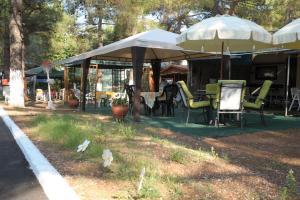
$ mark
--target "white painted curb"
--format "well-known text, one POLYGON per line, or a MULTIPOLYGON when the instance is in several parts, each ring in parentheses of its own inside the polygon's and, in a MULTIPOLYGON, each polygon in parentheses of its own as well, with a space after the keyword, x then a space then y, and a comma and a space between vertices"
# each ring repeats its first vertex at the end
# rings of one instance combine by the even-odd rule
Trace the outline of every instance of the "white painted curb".
POLYGON ((0 115, 6 125, 9 129, 16 141, 28 162, 31 168, 36 176, 49 200, 79 200, 79 198, 72 188, 68 184, 64 179, 42 154, 38 149, 25 134, 14 122, 8 115, 4 109, 0 105, 0 115))

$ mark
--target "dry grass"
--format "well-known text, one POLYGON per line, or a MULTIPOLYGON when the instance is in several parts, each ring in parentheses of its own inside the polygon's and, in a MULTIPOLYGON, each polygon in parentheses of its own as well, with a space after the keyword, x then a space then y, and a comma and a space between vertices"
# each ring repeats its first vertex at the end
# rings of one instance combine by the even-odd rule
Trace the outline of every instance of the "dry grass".
POLYGON ((217 199, 280 199, 281 191, 285 184, 285 178, 290 168, 295 171, 296 185, 299 186, 300 164, 299 142, 300 136, 299 130, 290 130, 282 132, 267 132, 228 137, 219 139, 209 138, 199 138, 178 134, 165 129, 149 127, 139 124, 120 124, 112 121, 107 117, 71 111, 57 111, 53 113, 37 108, 18 109, 18 110, 7 108, 10 114, 58 170, 69 182, 82 199, 217 199), (103 148, 108 148, 112 150, 114 157, 113 163, 109 170, 101 167, 101 156, 103 148), (147 169, 143 188, 140 193, 135 192, 139 175, 143 166, 147 169), (80 154, 76 153, 76 146, 86 138, 92 141, 86 152, 80 154))

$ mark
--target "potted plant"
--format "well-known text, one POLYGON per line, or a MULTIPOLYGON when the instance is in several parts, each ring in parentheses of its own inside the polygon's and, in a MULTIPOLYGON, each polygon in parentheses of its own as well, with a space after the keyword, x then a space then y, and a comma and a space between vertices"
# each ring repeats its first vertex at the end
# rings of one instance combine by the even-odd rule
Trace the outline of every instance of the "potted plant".
POLYGON ((127 99, 126 97, 124 98, 120 97, 118 98, 114 98, 112 102, 112 113, 113 117, 119 121, 124 119, 124 118, 128 112, 129 108, 127 99))
POLYGON ((68 104, 70 108, 77 108, 79 104, 79 101, 76 97, 74 93, 75 92, 71 90, 69 94, 69 97, 68 104))

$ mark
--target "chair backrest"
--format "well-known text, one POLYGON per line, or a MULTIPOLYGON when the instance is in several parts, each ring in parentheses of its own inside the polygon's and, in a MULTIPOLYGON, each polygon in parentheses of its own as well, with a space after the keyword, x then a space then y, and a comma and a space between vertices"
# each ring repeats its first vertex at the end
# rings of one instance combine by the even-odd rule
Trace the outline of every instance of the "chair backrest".
POLYGON ((205 93, 209 95, 206 95, 208 99, 209 98, 215 98, 216 95, 218 91, 218 84, 216 83, 209 83, 211 84, 206 84, 205 89, 205 93))
POLYGON ((189 99, 193 99, 193 96, 190 92, 187 86, 184 81, 178 81, 177 83, 179 84, 187 98, 189 99))
POLYGON ((218 103, 220 92, 220 84, 218 83, 209 83, 211 84, 206 84, 206 88, 205 90, 206 96, 210 101, 211 97, 213 101, 212 100, 212 105, 214 109, 217 109, 218 105, 218 103))
POLYGON ((80 100, 81 96, 80 98, 81 94, 81 91, 79 89, 75 88, 73 89, 74 95, 75 97, 80 100))
POLYGON ((178 92, 178 86, 175 84, 170 84, 172 85, 167 85, 164 87, 164 91, 163 92, 165 93, 166 97, 166 101, 169 102, 173 102, 173 100, 176 96, 178 92))
POLYGON ((41 89, 36 89, 36 95, 43 95, 43 90, 41 89))
POLYGON ((228 111, 238 111, 243 109, 242 105, 245 93, 245 89, 246 81, 240 80, 221 80, 218 82, 220 85, 219 105, 218 108, 219 110, 228 111))
POLYGON ((134 86, 132 85, 125 85, 125 89, 126 93, 127 94, 129 99, 129 103, 132 103, 133 102, 134 90, 134 86))
POLYGON ((260 90, 260 92, 257 98, 256 99, 255 104, 259 105, 260 106, 262 105, 265 100, 265 99, 267 96, 271 87, 272 83, 273 82, 269 80, 265 80, 260 90))
POLYGON ((295 88, 291 88, 291 93, 292 99, 293 99, 298 90, 298 88, 294 87, 295 88))
POLYGON ((183 102, 185 107, 188 108, 187 99, 187 98, 184 92, 180 83, 179 84, 179 80, 176 84, 177 84, 181 98, 183 102))
POLYGON ((10 87, 9 86, 5 86, 4 88, 3 86, 3 96, 5 97, 9 97, 10 95, 10 87))

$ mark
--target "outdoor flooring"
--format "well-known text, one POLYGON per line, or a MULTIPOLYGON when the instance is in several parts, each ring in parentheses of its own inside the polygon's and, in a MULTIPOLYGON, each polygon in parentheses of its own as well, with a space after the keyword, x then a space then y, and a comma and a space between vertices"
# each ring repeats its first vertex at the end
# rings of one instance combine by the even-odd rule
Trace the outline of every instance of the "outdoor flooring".
MULTIPOLYGON (((225 126, 221 126, 218 129, 216 126, 205 123, 202 115, 201 111, 193 110, 191 111, 189 123, 187 124, 185 123, 187 114, 186 110, 182 108, 183 109, 175 109, 175 117, 169 117, 161 116, 161 110, 157 110, 155 115, 153 116, 144 115, 142 108, 141 122, 139 123, 150 125, 159 128, 163 128, 171 130, 171 131, 181 133, 186 135, 190 135, 202 137, 220 137, 240 134, 243 133, 253 133, 261 131, 276 130, 283 130, 296 128, 300 128, 300 117, 297 115, 285 117, 281 114, 274 114, 274 112, 266 112, 265 117, 266 125, 261 124, 260 114, 253 112, 244 114, 245 122, 244 129, 240 128, 240 123, 234 123, 230 122, 225 126)), ((106 115, 111 116, 110 108, 105 107, 97 108, 95 110, 94 106, 87 106, 87 112, 98 113, 102 115, 106 115)), ((124 121, 131 121, 133 120, 132 116, 129 113, 124 121)))
MULTIPOLYGON (((245 128, 241 129, 238 124, 231 123, 227 126, 216 127, 205 124, 199 110, 192 111, 190 123, 186 125, 186 109, 176 109, 174 117, 164 117, 160 116, 162 110, 158 110, 154 116, 145 116, 142 108, 141 123, 134 123, 131 114, 126 116, 125 123, 137 130, 137 137, 118 141, 114 134, 105 134, 106 142, 111 140, 111 148, 115 145, 115 150, 124 148, 124 155, 140 152, 136 155, 146 155, 150 152, 157 159, 164 170, 164 175, 169 173, 178 178, 178 183, 184 194, 181 199, 199 199, 197 195, 211 197, 206 199, 255 199, 279 199, 281 188, 286 184, 286 175, 291 168, 294 172, 299 192, 299 178, 299 135, 300 121, 299 112, 294 112, 294 117, 285 117, 280 113, 273 110, 267 110, 266 118, 267 126, 262 126, 259 114, 244 114, 247 121, 245 128), (169 158, 175 147, 183 148, 187 151, 205 152, 209 155, 218 157, 211 160, 199 160, 199 162, 176 163, 169 158), (191 189, 186 190, 186 186, 191 189)), ((88 105, 85 113, 70 109, 66 105, 62 105, 54 112, 44 109, 46 104, 35 104, 34 106, 16 110, 9 107, 4 107, 15 121, 31 138, 54 165, 65 177, 83 199, 93 199, 89 195, 99 196, 116 194, 118 190, 125 187, 110 178, 104 179, 102 172, 95 176, 99 169, 97 162, 79 162, 71 157, 64 157, 70 153, 34 137, 31 127, 31 117, 41 114, 56 114, 77 115, 83 120, 92 120, 92 124, 103 123, 110 126, 118 125, 112 119, 111 108, 107 107, 96 108, 92 105, 88 105)))
POLYGON ((47 199, 39 183, 33 173, 29 168, 28 164, 13 137, 10 133, 8 129, 0 118, 0 200, 42 200, 47 199))

